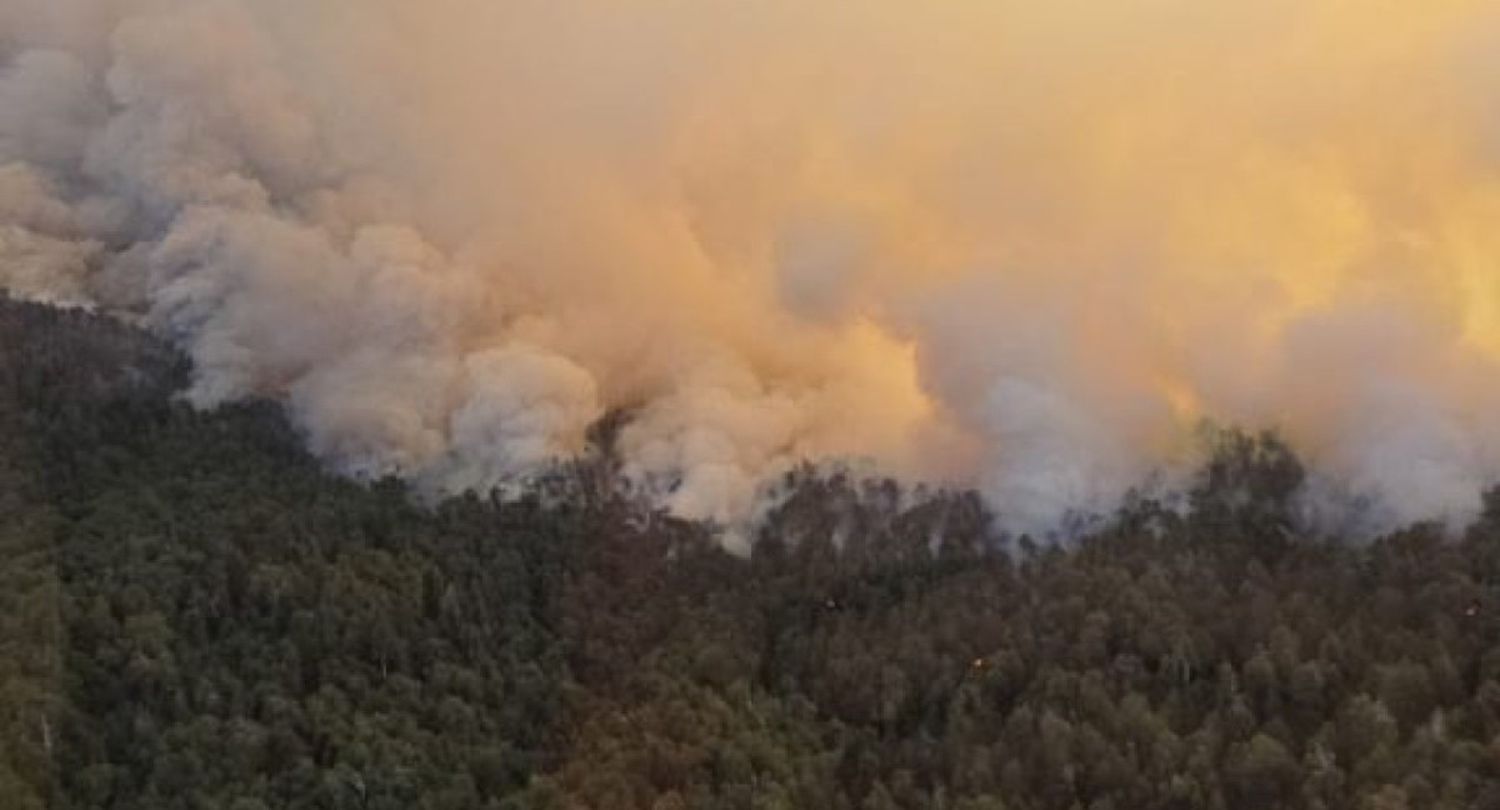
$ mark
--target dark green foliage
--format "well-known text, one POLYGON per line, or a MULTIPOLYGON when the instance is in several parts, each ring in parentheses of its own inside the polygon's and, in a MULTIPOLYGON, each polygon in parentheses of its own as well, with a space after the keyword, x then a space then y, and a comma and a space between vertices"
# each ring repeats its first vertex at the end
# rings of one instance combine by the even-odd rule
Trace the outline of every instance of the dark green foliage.
POLYGON ((200 414, 173 399, 187 372, 177 357, 138 333, 96 316, 0 302, 0 808, 432 808, 1092 810, 1150 808, 1500 808, 1500 505, 1462 539, 1420 527, 1359 546, 1298 537, 1293 510, 1302 467, 1275 438, 1223 432, 1184 512, 1138 498, 1110 525, 1068 547, 1000 547, 977 498, 804 471, 793 473, 748 560, 721 552, 705 528, 669 519, 613 494, 607 458, 561 470, 526 500, 505 504, 472 496, 421 506, 398 482, 352 482, 322 472, 274 406, 253 403, 200 414))
POLYGON ((0 308, 7 415, 11 484, 2 492, 23 516, 5 522, 6 582, 27 584, 3 596, 38 617, 17 616, 7 633, 8 661, 27 691, 8 687, 5 783, 19 778, 57 807, 141 808, 264 807, 458 808, 496 806, 549 763, 567 668, 550 624, 565 553, 599 518, 525 502, 504 508, 471 497, 423 510, 394 482, 363 485, 325 475, 302 451, 275 407, 249 404, 200 415, 170 397, 182 373, 175 357, 134 332, 83 314, 9 305, 0 308), (44 721, 52 738, 37 744, 44 721))

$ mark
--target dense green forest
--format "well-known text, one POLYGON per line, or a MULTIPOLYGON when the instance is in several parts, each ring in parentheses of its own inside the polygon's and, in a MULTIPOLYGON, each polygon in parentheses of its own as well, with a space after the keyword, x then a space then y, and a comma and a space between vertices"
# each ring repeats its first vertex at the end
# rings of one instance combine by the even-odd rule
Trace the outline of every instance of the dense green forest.
POLYGON ((0 807, 140 810, 587 808, 1086 810, 1154 808, 1500 808, 1500 507, 1457 539, 1423 526, 1361 545, 1298 535, 1290 512, 1303 470, 1274 438, 1225 433, 1182 510, 1135 498, 1109 525, 1066 547, 996 539, 978 498, 804 471, 791 476, 749 559, 721 552, 709 528, 670 519, 619 493, 602 430, 598 449, 510 503, 475 495, 423 505, 395 481, 355 482, 323 472, 274 405, 249 403, 202 414, 173 398, 188 372, 181 358, 138 330, 85 313, 0 300, 0 807))

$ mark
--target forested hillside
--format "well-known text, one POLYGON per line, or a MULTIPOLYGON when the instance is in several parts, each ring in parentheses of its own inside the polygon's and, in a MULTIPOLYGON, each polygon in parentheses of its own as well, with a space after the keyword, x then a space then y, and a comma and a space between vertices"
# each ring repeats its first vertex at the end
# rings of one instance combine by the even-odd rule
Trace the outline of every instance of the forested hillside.
POLYGON ((512 503, 476 495, 423 505, 395 481, 357 482, 324 473, 274 406, 252 403, 201 414, 173 398, 188 373, 181 358, 147 336, 106 318, 0 300, 0 807, 144 810, 567 808, 1086 810, 1154 808, 1500 808, 1500 508, 1458 539, 1421 526, 1365 545, 1297 535, 1289 514, 1302 467, 1274 438, 1226 434, 1183 511, 1136 500, 1108 527, 1066 548, 993 538, 978 498, 803 471, 790 477, 748 560, 719 551, 708 528, 656 515, 614 488, 607 444, 512 503))

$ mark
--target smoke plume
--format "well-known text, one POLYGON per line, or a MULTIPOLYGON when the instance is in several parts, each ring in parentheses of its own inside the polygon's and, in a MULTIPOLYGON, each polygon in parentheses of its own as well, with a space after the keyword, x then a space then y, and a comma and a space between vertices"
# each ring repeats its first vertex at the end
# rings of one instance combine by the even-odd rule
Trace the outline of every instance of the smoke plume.
POLYGON ((437 492, 506 485, 580 449, 589 425, 617 407, 633 414, 618 441, 627 474, 681 515, 731 522, 751 513, 763 482, 800 460, 850 460, 895 474, 979 486, 1009 529, 1041 532, 1072 513, 1108 510, 1130 486, 1191 463, 1194 427, 1204 420, 1280 430, 1326 481, 1378 505, 1383 523, 1469 520, 1500 464, 1500 6, 1490 0, 1181 0, 808 3, 804 0, 0 0, 0 284, 19 295, 128 313, 177 341, 196 363, 190 398, 202 407, 253 395, 284 400, 316 452, 350 473, 404 475, 437 492))

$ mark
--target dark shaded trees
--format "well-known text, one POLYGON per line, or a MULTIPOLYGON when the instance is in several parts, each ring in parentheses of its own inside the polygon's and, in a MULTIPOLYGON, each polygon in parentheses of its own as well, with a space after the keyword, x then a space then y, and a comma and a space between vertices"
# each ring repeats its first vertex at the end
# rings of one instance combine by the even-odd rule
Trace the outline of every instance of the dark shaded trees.
POLYGON ((749 559, 722 552, 707 528, 667 518, 613 488, 605 427, 600 452, 538 483, 536 495, 509 504, 473 495, 422 505, 396 481, 352 482, 321 471, 277 409, 257 402, 200 414, 172 398, 187 372, 179 357, 144 335, 97 316, 0 302, 0 797, 16 808, 591 808, 1072 810, 1076 808, 1462 808, 1500 805, 1500 523, 1493 509, 1462 539, 1419 526, 1360 546, 1298 535, 1295 511, 1302 466, 1274 437, 1221 433, 1184 510, 1138 497, 1114 520, 1069 546, 1004 545, 973 494, 903 491, 894 483, 806 469, 793 472, 749 559))

